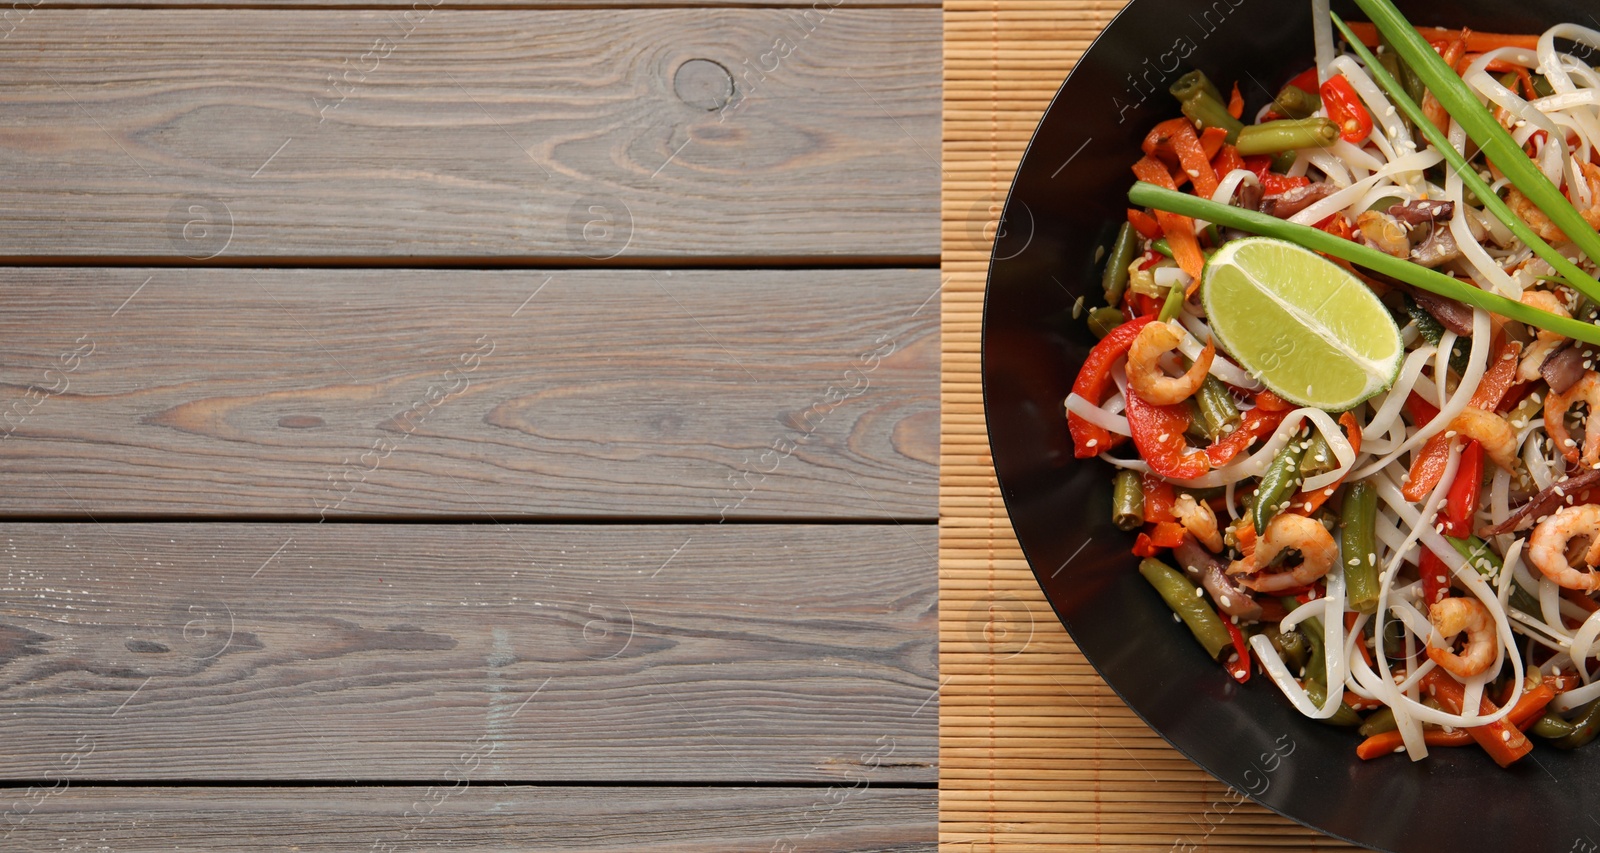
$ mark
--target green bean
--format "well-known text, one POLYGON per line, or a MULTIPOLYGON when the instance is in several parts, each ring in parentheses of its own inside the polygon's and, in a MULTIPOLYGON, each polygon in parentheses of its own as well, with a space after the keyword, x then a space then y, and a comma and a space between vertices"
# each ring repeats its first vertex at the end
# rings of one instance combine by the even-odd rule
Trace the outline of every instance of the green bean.
POLYGON ((1240 120, 1232 117, 1225 106, 1221 94, 1203 72, 1197 70, 1180 77, 1169 89, 1172 95, 1179 100, 1184 115, 1203 128, 1220 127, 1227 131, 1226 142, 1234 144, 1244 125, 1240 120))
POLYGON ((1198 91, 1219 102, 1223 102, 1223 96, 1220 89, 1209 78, 1203 71, 1195 70, 1180 77, 1169 89, 1170 93, 1180 101, 1192 96, 1198 91))
POLYGON ((1134 471, 1122 470, 1116 474, 1113 483, 1113 502, 1112 516, 1114 524, 1121 530, 1130 531, 1138 529, 1144 522, 1144 500, 1140 475, 1134 471))
POLYGON ((1351 609, 1364 614, 1376 611, 1380 589, 1376 560, 1375 525, 1377 510, 1377 496, 1375 487, 1366 480, 1352 484, 1347 490, 1341 508, 1342 522, 1341 548, 1348 599, 1351 609))
POLYGON ((1549 97, 1555 94, 1554 90, 1547 77, 1543 75, 1532 75, 1532 80, 1535 92, 1541 97, 1549 97))
MULTIPOLYGON (((1446 540, 1486 581, 1498 577, 1503 565, 1501 558, 1493 552, 1483 540, 1475 536, 1460 538, 1446 536, 1446 540)), ((1510 589, 1509 603, 1514 607, 1530 615, 1539 616, 1541 609, 1537 600, 1517 583, 1513 579, 1510 589)))
POLYGON ((1579 748, 1594 740, 1597 734, 1600 734, 1600 700, 1595 700, 1583 706, 1580 715, 1570 723, 1574 726, 1574 732, 1551 743, 1558 748, 1567 750, 1579 748))
POLYGON ((1297 631, 1280 632, 1272 629, 1266 635, 1291 672, 1298 672, 1307 666, 1310 647, 1306 638, 1297 631))
POLYGON ((1273 101, 1273 111, 1292 119, 1303 119, 1311 117, 1321 108, 1321 99, 1316 93, 1310 92, 1293 85, 1285 85, 1273 101))
POLYGON ((1527 731, 1545 739, 1554 740, 1571 736, 1577 731, 1577 727, 1554 712, 1547 712, 1536 721, 1527 731))
POLYGON ((1393 44, 1380 30, 1379 34, 1380 56, 1393 56, 1397 67, 1397 73, 1392 74, 1401 84, 1401 88, 1412 101, 1420 104, 1423 100, 1427 90, 1421 79, 1410 65, 1398 52, 1393 44))
MULTIPOLYGON (((1319 720, 1326 724, 1341 727, 1352 727, 1361 725, 1362 719, 1348 704, 1341 702, 1338 709, 1331 717, 1319 720)), ((1304 685, 1307 696, 1313 704, 1319 707, 1326 701, 1327 693, 1327 688, 1322 682, 1308 679, 1304 685)))
POLYGON ((1392 708, 1385 706, 1371 713, 1362 723, 1359 729, 1359 734, 1364 737, 1369 737, 1397 729, 1397 723, 1392 708))
POLYGON ((1299 469, 1301 477, 1306 478, 1334 470, 1340 466, 1332 450, 1328 440, 1321 430, 1313 430, 1308 448, 1301 461, 1299 469))
POLYGON ((1128 267, 1132 264, 1137 253, 1139 235, 1130 223, 1124 222, 1119 231, 1110 251, 1102 278, 1102 285, 1108 305, 1116 305, 1121 301, 1129 276, 1128 267))
POLYGON ((1223 437, 1241 422, 1241 416, 1236 404, 1226 385, 1214 376, 1208 374, 1195 398, 1208 427, 1208 438, 1215 441, 1223 437))
POLYGON ((1124 322, 1124 317, 1122 311, 1116 308, 1105 306, 1093 310, 1089 315, 1087 321, 1089 328, 1097 338, 1103 338, 1113 330, 1124 322))
POLYGON ((1261 476, 1252 512, 1253 521, 1258 535, 1264 535, 1268 524, 1288 500, 1292 498, 1300 483, 1299 470, 1308 442, 1300 438, 1297 433, 1284 447, 1261 476))
POLYGON ((1174 283, 1167 292, 1163 305, 1158 314, 1157 321, 1166 322, 1171 320, 1181 312, 1186 296, 1186 289, 1182 284, 1174 283))
POLYGON ((1139 567, 1140 573, 1156 590, 1169 607, 1177 614, 1213 659, 1218 659, 1232 644, 1231 636, 1214 610, 1197 592, 1197 587, 1176 570, 1157 560, 1144 558, 1139 567))
POLYGON ((1300 120, 1285 119, 1246 127, 1239 133, 1236 145, 1239 155, 1244 156, 1275 154, 1289 150, 1332 146, 1340 139, 1339 127, 1326 117, 1300 120))
POLYGON ((1175 256, 1166 237, 1161 237, 1151 243, 1151 249, 1170 258, 1175 256))

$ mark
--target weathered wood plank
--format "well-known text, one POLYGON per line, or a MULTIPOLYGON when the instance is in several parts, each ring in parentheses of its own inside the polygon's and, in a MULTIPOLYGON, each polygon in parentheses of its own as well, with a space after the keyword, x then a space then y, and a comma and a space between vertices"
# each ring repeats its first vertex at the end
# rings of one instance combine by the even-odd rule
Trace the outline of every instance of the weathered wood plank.
POLYGON ((2 834, 13 849, 134 852, 139 851, 203 850, 218 853, 270 850, 391 851, 444 847, 461 853, 535 849, 552 853, 588 851, 644 851, 648 853, 721 853, 800 850, 814 853, 935 853, 937 791, 838 786, 834 788, 688 788, 682 789, 491 786, 472 785, 470 780, 431 787, 262 789, 258 788, 64 788, 6 792, 13 811, 2 834))
POLYGON ((61 771, 62 754, 75 753, 71 777, 80 780, 439 780, 471 754, 474 781, 813 781, 930 782, 935 778, 936 720, 934 529, 930 526, 804 525, 599 526, 175 524, 16 524, 5 526, 0 565, 0 711, 6 722, 0 777, 33 781, 61 771))
POLYGON ((937 258, 940 13, 937 9, 851 9, 824 2, 816 9, 632 9, 607 12, 600 27, 593 11, 398 10, 277 12, 261 10, 31 10, 0 43, 0 97, 7 115, 0 137, 0 256, 66 259, 105 256, 232 261, 314 258, 434 260, 553 258, 627 263, 649 258, 937 258))
MULTIPOLYGON (((419 7, 446 8, 532 9, 591 8, 598 6, 614 6, 631 8, 678 7, 738 7, 812 9, 821 10, 830 5, 840 5, 829 0, 447 0, 292 0, 22 0, 13 2, 10 16, 0 15, 0 39, 9 29, 20 28, 34 10, 59 8, 67 9, 113 7, 205 8, 212 7, 274 9, 286 7, 317 8, 359 7, 415 10, 419 7)), ((851 7, 880 6, 940 8, 941 4, 932 0, 850 0, 851 7)))
POLYGON ((187 514, 312 519, 355 515, 520 518, 620 517, 934 519, 937 484, 937 271, 417 271, 4 269, 0 299, 0 463, 6 471, 0 514, 141 517, 187 514))

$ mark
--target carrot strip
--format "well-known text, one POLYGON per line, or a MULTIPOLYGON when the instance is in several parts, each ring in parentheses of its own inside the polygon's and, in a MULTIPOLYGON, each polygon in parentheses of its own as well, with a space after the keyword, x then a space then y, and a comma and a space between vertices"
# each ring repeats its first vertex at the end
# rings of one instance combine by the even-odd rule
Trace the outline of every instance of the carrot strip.
MULTIPOLYGON (((1502 47, 1513 47, 1529 50, 1537 50, 1539 35, 1519 35, 1479 32, 1472 32, 1466 41, 1466 48, 1473 53, 1481 53, 1502 47)), ((1364 22, 1348 22, 1349 29, 1369 47, 1376 47, 1379 42, 1376 25, 1364 22)), ((1433 27, 1415 27, 1424 39, 1431 42, 1449 40, 1459 35, 1459 31, 1433 27)))
POLYGON ((1155 240, 1162 236, 1161 226, 1155 217, 1144 211, 1132 208, 1127 211, 1128 222, 1146 239, 1155 240))
MULTIPOLYGON (((1507 767, 1532 751, 1532 745, 1516 726, 1503 719, 1495 723, 1468 728, 1467 731, 1472 737, 1499 766, 1507 767)), ((1421 686, 1450 713, 1463 713, 1464 689, 1461 684, 1440 670, 1433 670, 1423 677, 1421 686)), ((1489 714, 1497 709, 1485 696, 1480 703, 1479 714, 1489 714)))
POLYGON ((1235 119, 1240 119, 1243 113, 1244 103, 1238 83, 1234 82, 1227 107, 1228 114, 1235 119))
MULTIPOLYGON (((1357 649, 1369 667, 1375 666, 1373 657, 1363 638, 1355 643, 1357 649)), ((1352 632, 1354 628, 1354 624, 1359 615, 1354 612, 1346 612, 1344 618, 1346 632, 1352 632)))
MULTIPOLYGON (((1539 719, 1548 703, 1555 697, 1556 691, 1548 684, 1543 684, 1525 691, 1523 697, 1506 718, 1520 731, 1530 726, 1539 719)), ((1364 760, 1369 760, 1396 752, 1403 747, 1403 739, 1397 730, 1371 736, 1357 747, 1357 756, 1364 760)), ((1474 742, 1474 736, 1467 730, 1456 730, 1448 733, 1441 730, 1426 730, 1424 734, 1424 742, 1429 746, 1453 747, 1466 745, 1474 742)))
MULTIPOLYGON (((1356 751, 1357 756, 1363 760, 1370 760, 1402 750, 1404 745, 1403 738, 1398 730, 1375 734, 1359 744, 1356 751)), ((1471 735, 1459 730, 1448 733, 1438 730, 1426 730, 1423 734, 1426 745, 1430 747, 1459 747, 1474 743, 1471 735)))
POLYGON ((1217 188, 1217 178, 1209 162, 1216 149, 1207 153, 1189 120, 1181 117, 1158 123, 1144 139, 1142 147, 1147 157, 1169 164, 1176 163, 1181 170, 1173 176, 1175 186, 1181 185, 1186 179, 1194 182, 1196 194, 1209 199, 1217 188))
POLYGON ((1199 136, 1200 144, 1208 160, 1214 160, 1226 144, 1227 131, 1219 127, 1211 127, 1205 129, 1199 136))
MULTIPOLYGON (((1195 224, 1192 218, 1163 211, 1156 211, 1156 217, 1179 266, 1198 283, 1204 265, 1205 259, 1194 232, 1195 224)), ((1171 174, 1161 162, 1146 155, 1134 164, 1133 170, 1139 180, 1176 191, 1176 185, 1171 174)))

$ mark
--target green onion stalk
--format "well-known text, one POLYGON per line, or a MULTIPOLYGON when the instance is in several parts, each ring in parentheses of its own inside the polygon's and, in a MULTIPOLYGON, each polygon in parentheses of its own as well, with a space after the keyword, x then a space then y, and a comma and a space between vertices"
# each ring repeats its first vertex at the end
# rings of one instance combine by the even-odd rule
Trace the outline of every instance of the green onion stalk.
MULTIPOLYGON (((1374 80, 1389 96, 1396 106, 1424 135, 1462 180, 1465 189, 1469 191, 1520 240, 1556 270, 1573 287, 1593 299, 1600 290, 1600 284, 1571 260, 1541 238, 1518 217, 1468 163, 1443 134, 1425 116, 1403 86, 1348 28, 1344 21, 1334 14, 1333 21, 1367 67, 1374 80)), ((1482 108, 1468 91, 1467 98, 1471 100, 1474 119, 1481 118, 1505 136, 1505 141, 1515 148, 1515 156, 1509 159, 1531 169, 1538 182, 1553 190, 1549 183, 1504 130, 1482 108)), ((1577 217, 1579 233, 1594 237, 1594 232, 1558 192, 1554 192, 1559 205, 1577 217)), ((1516 167, 1507 168, 1506 157, 1493 160, 1522 189, 1512 174, 1516 167)), ((1593 241, 1597 245, 1583 249, 1592 259, 1599 258, 1600 241, 1593 241)), ((1448 76, 1464 91, 1465 85, 1451 70, 1448 76)), ((1543 210, 1549 201, 1534 199, 1543 210)), ((1430 46, 1425 51, 1437 60, 1437 56, 1430 46)), ((1456 115, 1465 130, 1469 122, 1456 115)), ((1546 208, 1545 213, 1555 220, 1557 216, 1546 208)), ((1573 226, 1570 221, 1562 225, 1564 230, 1573 226)), ((1473 139, 1482 146, 1482 141, 1474 134, 1473 139)), ((1523 174, 1524 181, 1531 181, 1530 176, 1523 174)), ((1440 103, 1449 106, 1441 96, 1440 103)), ((1533 200, 1534 195, 1523 190, 1533 200)))
POLYGON ((1193 217, 1256 234, 1285 240, 1347 261, 1436 294, 1586 343, 1600 345, 1600 327, 1574 319, 1562 317, 1465 283, 1445 274, 1314 228, 1139 181, 1129 193, 1129 200, 1137 205, 1193 217))
MULTIPOLYGON (((1600 262, 1600 236, 1524 152, 1508 132, 1479 101, 1476 95, 1403 16, 1390 0, 1355 0, 1368 17, 1393 45, 1396 51, 1412 68, 1449 114, 1510 181, 1558 227, 1568 235, 1589 258, 1600 262)), ((1570 282, 1587 296, 1600 302, 1600 285, 1586 275, 1570 282)), ((1544 258, 1565 275, 1573 264, 1558 265, 1549 258, 1544 258)), ((1453 146, 1433 144, 1438 148, 1453 150, 1453 146)))

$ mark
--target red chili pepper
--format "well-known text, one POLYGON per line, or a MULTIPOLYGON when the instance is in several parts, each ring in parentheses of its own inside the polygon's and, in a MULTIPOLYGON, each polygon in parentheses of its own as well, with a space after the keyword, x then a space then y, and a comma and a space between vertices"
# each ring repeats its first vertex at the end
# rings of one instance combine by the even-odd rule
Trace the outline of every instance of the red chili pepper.
MULTIPOLYGON (((1111 380, 1111 372, 1115 362, 1124 357, 1141 330, 1152 320, 1154 316, 1146 316, 1123 324, 1115 328, 1091 350, 1073 385, 1073 392, 1096 406, 1102 403, 1111 380)), ((1068 426, 1074 442, 1075 457, 1082 458, 1095 456, 1111 448, 1113 436, 1110 432, 1076 415, 1068 412, 1068 426)))
POLYGON ((1236 659, 1228 661, 1226 665, 1231 676, 1239 683, 1247 683, 1251 675, 1251 653, 1241 630, 1229 619, 1224 619, 1223 624, 1230 636, 1236 655, 1236 659))
POLYGON ((1352 143, 1364 142, 1372 132, 1373 120, 1350 83, 1343 75, 1337 75, 1324 82, 1319 90, 1323 106, 1332 120, 1340 127, 1342 140, 1352 143))
POLYGON ((1127 405, 1126 412, 1136 448, 1153 472, 1168 479, 1184 480, 1197 478, 1210 470, 1211 465, 1206 452, 1188 446, 1184 435, 1192 420, 1188 408, 1183 405, 1155 405, 1144 401, 1131 390, 1126 399, 1127 405))

